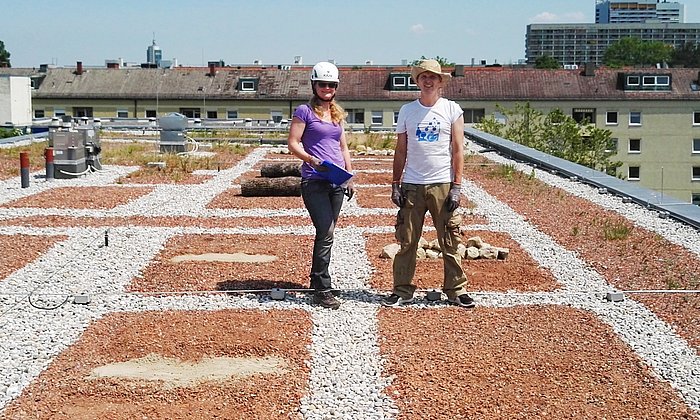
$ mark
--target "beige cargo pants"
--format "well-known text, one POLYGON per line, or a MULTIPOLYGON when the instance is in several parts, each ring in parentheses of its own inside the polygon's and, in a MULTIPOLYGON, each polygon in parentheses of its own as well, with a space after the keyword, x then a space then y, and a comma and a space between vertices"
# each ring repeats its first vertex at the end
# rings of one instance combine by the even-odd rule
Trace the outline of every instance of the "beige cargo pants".
POLYGON ((402 192, 405 198, 405 204, 399 211, 397 217, 395 237, 402 247, 393 260, 393 293, 407 299, 412 297, 416 288, 413 282, 416 266, 416 252, 423 228, 426 212, 430 212, 437 234, 437 238, 443 253, 444 273, 443 292, 451 299, 466 293, 465 288, 467 280, 461 265, 461 258, 456 249, 460 243, 459 230, 462 216, 447 211, 445 206, 451 183, 442 183, 429 185, 401 184, 402 192))

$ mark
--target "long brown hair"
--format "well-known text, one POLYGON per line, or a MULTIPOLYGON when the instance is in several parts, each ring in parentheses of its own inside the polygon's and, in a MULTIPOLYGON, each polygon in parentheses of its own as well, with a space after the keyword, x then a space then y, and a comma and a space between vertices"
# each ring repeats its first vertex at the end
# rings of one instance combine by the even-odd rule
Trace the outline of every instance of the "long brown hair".
MULTIPOLYGON (((333 123, 341 125, 345 120, 347 114, 343 108, 334 100, 331 100, 330 107, 331 119, 333 123)), ((315 96, 309 101, 310 105, 314 112, 319 118, 323 118, 323 112, 322 101, 315 96)))

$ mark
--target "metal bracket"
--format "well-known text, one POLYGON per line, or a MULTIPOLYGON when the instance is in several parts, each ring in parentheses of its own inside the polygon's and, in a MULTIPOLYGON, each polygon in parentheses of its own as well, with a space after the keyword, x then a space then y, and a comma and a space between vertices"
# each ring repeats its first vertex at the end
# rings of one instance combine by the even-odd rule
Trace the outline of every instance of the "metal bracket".
POLYGON ((605 299, 609 302, 619 302, 624 300, 624 294, 621 292, 608 292, 606 295, 605 299))
POLYGON ((75 295, 73 298, 73 303, 76 304, 86 305, 90 303, 91 299, 89 295, 75 295))

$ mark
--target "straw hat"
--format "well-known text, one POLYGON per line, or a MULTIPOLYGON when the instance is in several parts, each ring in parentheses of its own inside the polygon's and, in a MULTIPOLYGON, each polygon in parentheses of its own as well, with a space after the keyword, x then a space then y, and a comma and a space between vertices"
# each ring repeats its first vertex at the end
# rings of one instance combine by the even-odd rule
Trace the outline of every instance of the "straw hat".
POLYGON ((444 84, 448 83, 452 77, 450 73, 443 73, 440 64, 436 60, 430 59, 420 61, 417 65, 412 67, 411 72, 411 76, 416 83, 419 75, 424 72, 430 72, 439 75, 441 79, 444 84))

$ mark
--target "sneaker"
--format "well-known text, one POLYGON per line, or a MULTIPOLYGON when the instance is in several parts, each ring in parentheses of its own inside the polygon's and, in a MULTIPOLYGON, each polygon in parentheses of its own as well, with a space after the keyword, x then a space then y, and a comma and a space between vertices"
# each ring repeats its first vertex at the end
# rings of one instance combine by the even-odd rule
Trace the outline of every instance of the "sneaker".
POLYGON ((467 308, 472 308, 476 305, 475 304, 474 300, 467 294, 463 294, 453 298, 447 300, 452 304, 462 307, 467 308))
POLYGON ((382 300, 381 305, 389 307, 397 307, 403 305, 408 304, 413 302, 413 298, 405 299, 396 294, 392 294, 382 300))
POLYGON ((331 291, 318 291, 313 294, 312 301, 315 304, 317 304, 325 308, 338 309, 341 304, 339 300, 335 298, 331 291))

